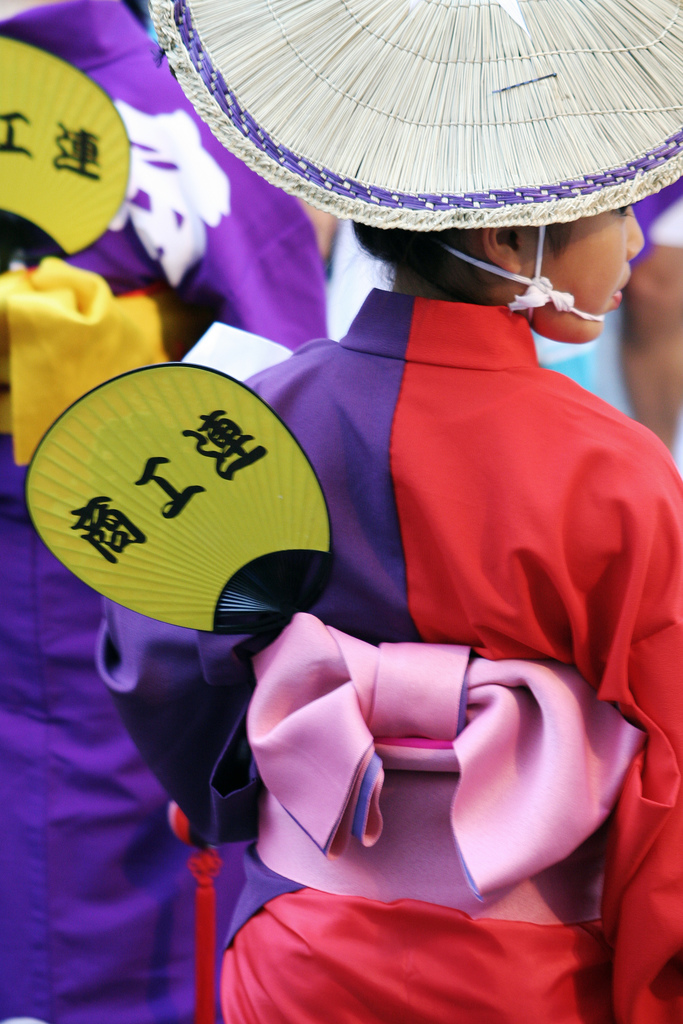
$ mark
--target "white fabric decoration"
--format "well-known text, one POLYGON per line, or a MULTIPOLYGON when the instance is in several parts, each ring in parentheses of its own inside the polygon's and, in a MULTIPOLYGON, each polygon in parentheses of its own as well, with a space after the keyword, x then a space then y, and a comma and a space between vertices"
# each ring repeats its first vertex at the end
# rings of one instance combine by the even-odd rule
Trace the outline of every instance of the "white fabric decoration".
POLYGON ((593 315, 577 309, 574 305, 574 296, 570 293, 565 293, 554 290, 550 280, 541 276, 541 270, 545 233, 545 226, 540 226, 537 245, 534 277, 530 278, 507 271, 500 267, 477 259, 459 251, 442 242, 437 243, 452 255, 481 269, 521 284, 527 284, 527 289, 523 294, 518 296, 507 306, 513 311, 530 310, 541 307, 551 302, 559 312, 570 312, 585 320, 604 322, 605 315, 593 315))
POLYGON ((116 101, 116 106, 125 124, 131 144, 131 168, 126 198, 109 226, 114 231, 122 230, 130 219, 139 238, 151 258, 159 261, 169 284, 174 287, 178 285, 188 270, 199 261, 206 251, 206 226, 215 227, 230 211, 230 187, 228 177, 210 154, 203 149, 198 126, 184 110, 177 110, 168 114, 148 115, 121 101, 116 101))
MULTIPOLYGON (((497 3, 530 37, 530 34, 521 11, 518 0, 490 0, 490 3, 497 3)), ((416 8, 423 0, 409 0, 409 12, 416 8)))
POLYGON ((652 244, 683 249, 683 198, 679 198, 669 206, 651 223, 648 233, 648 239, 652 244))

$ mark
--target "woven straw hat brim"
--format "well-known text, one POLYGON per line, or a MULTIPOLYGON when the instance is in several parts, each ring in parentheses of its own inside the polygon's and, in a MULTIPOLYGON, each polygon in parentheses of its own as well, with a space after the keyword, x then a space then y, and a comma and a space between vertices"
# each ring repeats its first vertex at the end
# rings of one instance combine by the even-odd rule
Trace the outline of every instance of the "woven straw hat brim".
POLYGON ((150 0, 159 41, 188 97, 222 142, 268 180, 320 208, 369 224, 422 230, 567 221, 633 203, 683 175, 683 12, 679 0, 368 0, 150 0))

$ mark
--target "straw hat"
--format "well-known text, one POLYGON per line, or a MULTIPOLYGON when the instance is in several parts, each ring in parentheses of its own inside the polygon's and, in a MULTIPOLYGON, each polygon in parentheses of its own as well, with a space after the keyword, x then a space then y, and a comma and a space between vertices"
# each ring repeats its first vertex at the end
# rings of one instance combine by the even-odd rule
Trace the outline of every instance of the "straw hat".
POLYGON ((189 98, 223 143, 268 180, 320 208, 370 224, 419 230, 566 221, 632 203, 674 181, 683 171, 683 9, 677 0, 150 0, 161 46, 189 98))

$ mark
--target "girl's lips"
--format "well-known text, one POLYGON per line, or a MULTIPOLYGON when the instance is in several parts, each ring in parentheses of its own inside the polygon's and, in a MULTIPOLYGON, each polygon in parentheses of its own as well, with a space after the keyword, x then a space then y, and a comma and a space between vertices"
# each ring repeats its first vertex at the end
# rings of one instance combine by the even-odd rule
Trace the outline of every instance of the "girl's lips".
POLYGON ((616 309, 619 307, 622 301, 622 291, 618 290, 613 297, 613 308, 616 309))

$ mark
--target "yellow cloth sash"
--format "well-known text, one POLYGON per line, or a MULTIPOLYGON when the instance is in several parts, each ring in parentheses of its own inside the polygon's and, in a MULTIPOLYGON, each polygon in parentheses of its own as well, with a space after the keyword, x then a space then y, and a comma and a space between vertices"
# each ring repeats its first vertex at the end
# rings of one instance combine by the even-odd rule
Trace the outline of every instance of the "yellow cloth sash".
POLYGON ((51 257, 43 260, 37 269, 9 272, 0 277, 0 433, 12 433, 15 462, 27 464, 45 431, 65 409, 86 392, 111 377, 141 366, 177 358, 207 325, 206 311, 185 307, 168 288, 151 294, 137 293, 115 298, 104 278, 51 257))

